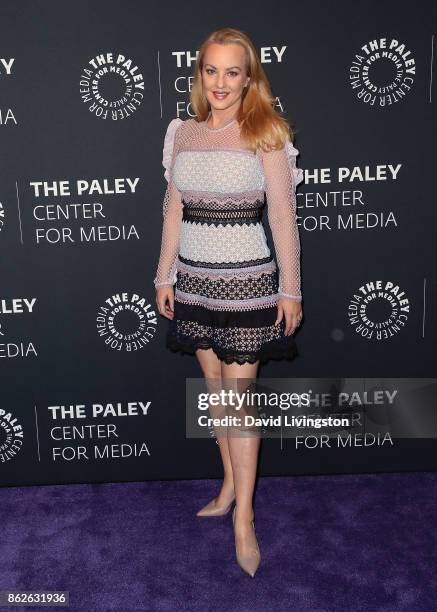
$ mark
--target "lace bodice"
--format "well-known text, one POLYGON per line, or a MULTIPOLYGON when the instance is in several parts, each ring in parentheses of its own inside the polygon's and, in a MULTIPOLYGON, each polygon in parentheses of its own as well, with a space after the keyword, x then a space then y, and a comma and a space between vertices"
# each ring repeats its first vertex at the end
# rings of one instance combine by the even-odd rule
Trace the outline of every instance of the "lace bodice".
MULTIPOLYGON (((265 193, 267 202, 267 215, 273 238, 279 272, 279 296, 298 300, 302 298, 300 282, 300 243, 296 217, 296 187, 303 179, 303 171, 296 166, 297 149, 289 141, 283 150, 265 152, 260 149, 255 154, 245 148, 241 140, 238 123, 235 118, 223 126, 215 129, 208 126, 206 121, 198 122, 194 119, 183 120, 176 118, 169 123, 164 141, 163 156, 164 175, 168 183, 163 201, 163 224, 160 256, 154 281, 155 287, 172 286, 176 280, 177 261, 181 240, 181 229, 184 205, 193 196, 198 202, 200 196, 204 206, 214 207, 218 197, 222 208, 244 207, 244 202, 256 198, 263 199, 265 193)), ((238 244, 228 244, 226 248, 238 252, 238 244)), ((238 236, 238 228, 234 236, 238 236)))

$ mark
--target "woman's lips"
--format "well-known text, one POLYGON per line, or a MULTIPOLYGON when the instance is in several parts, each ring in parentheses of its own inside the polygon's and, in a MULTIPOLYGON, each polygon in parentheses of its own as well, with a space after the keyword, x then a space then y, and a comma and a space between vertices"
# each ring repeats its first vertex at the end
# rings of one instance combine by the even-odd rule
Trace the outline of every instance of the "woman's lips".
POLYGON ((225 98, 228 94, 228 92, 225 93, 213 92, 213 94, 216 98, 221 100, 225 98))

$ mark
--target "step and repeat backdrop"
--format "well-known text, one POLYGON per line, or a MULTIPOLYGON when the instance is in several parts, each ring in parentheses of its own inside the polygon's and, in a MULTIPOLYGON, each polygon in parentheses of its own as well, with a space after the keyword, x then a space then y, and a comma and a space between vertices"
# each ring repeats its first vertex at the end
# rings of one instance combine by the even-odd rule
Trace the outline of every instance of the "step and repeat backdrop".
MULTIPOLYGON (((197 50, 208 33, 223 26, 240 28, 252 38, 271 84, 278 110, 291 119, 305 180, 297 187, 298 219, 302 249, 303 326, 295 333, 300 355, 293 361, 272 361, 259 368, 262 378, 330 378, 339 385, 344 377, 427 377, 435 375, 437 302, 435 253, 437 212, 435 196, 435 13, 431 3, 368 2, 358 8, 349 2, 222 2, 219 7, 194 1, 170 6, 153 1, 3 1, 0 10, 0 348, 1 388, 0 411, 0 485, 220 477, 221 465, 216 440, 185 438, 185 380, 202 376, 196 357, 172 353, 164 347, 168 321, 157 313, 153 282, 161 243, 162 203, 166 185, 162 163, 163 136, 171 119, 194 116, 188 100, 197 50)), ((436 440, 358 436, 343 447, 296 444, 294 439, 264 439, 259 474, 263 475, 436 469, 436 440)))

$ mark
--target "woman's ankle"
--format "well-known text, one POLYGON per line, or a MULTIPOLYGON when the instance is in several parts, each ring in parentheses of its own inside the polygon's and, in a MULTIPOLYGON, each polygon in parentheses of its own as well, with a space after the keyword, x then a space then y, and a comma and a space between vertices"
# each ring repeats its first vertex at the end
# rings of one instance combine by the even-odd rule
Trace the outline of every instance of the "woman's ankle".
POLYGON ((217 497, 221 500, 225 500, 230 502, 235 500, 235 493, 233 485, 225 482, 223 482, 222 485, 221 489, 218 496, 217 497))
POLYGON ((239 507, 237 503, 235 511, 235 521, 241 524, 244 523, 251 523, 254 519, 254 512, 252 507, 239 507))

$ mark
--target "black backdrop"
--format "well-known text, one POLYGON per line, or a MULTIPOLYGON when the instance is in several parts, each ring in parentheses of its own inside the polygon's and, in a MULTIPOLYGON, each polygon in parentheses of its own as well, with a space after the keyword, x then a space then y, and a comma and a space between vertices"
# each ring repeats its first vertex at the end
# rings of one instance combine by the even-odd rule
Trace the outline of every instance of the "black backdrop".
MULTIPOLYGON (((2 388, 0 408, 0 481, 1 485, 212 477, 220 475, 220 459, 214 440, 185 439, 185 378, 202 376, 195 357, 170 353, 163 346, 167 322, 155 312, 153 281, 160 245, 165 184, 161 162, 164 132, 172 117, 189 118, 189 88, 195 55, 204 37, 215 28, 230 26, 243 29, 255 42, 280 109, 294 122, 300 167, 307 172, 298 190, 304 323, 296 336, 301 356, 293 362, 271 362, 261 367, 260 377, 427 377, 436 374, 436 291, 435 260, 435 105, 432 86, 436 22, 431 3, 369 2, 237 2, 172 4, 134 1, 2 1, 0 24, 0 142, 1 164, 0 201, 0 345, 2 388), (368 321, 351 317, 355 295, 362 301, 370 283, 398 286, 402 296, 378 297, 367 306, 368 321), (395 301, 403 316, 398 325, 390 323, 385 334, 369 333, 374 322, 386 320, 395 301), (347 178, 339 180, 340 169, 346 168, 347 178)), ((264 440, 260 468, 261 475, 435 469, 434 440, 395 440, 393 444, 345 449, 296 450, 293 440, 264 440)))

